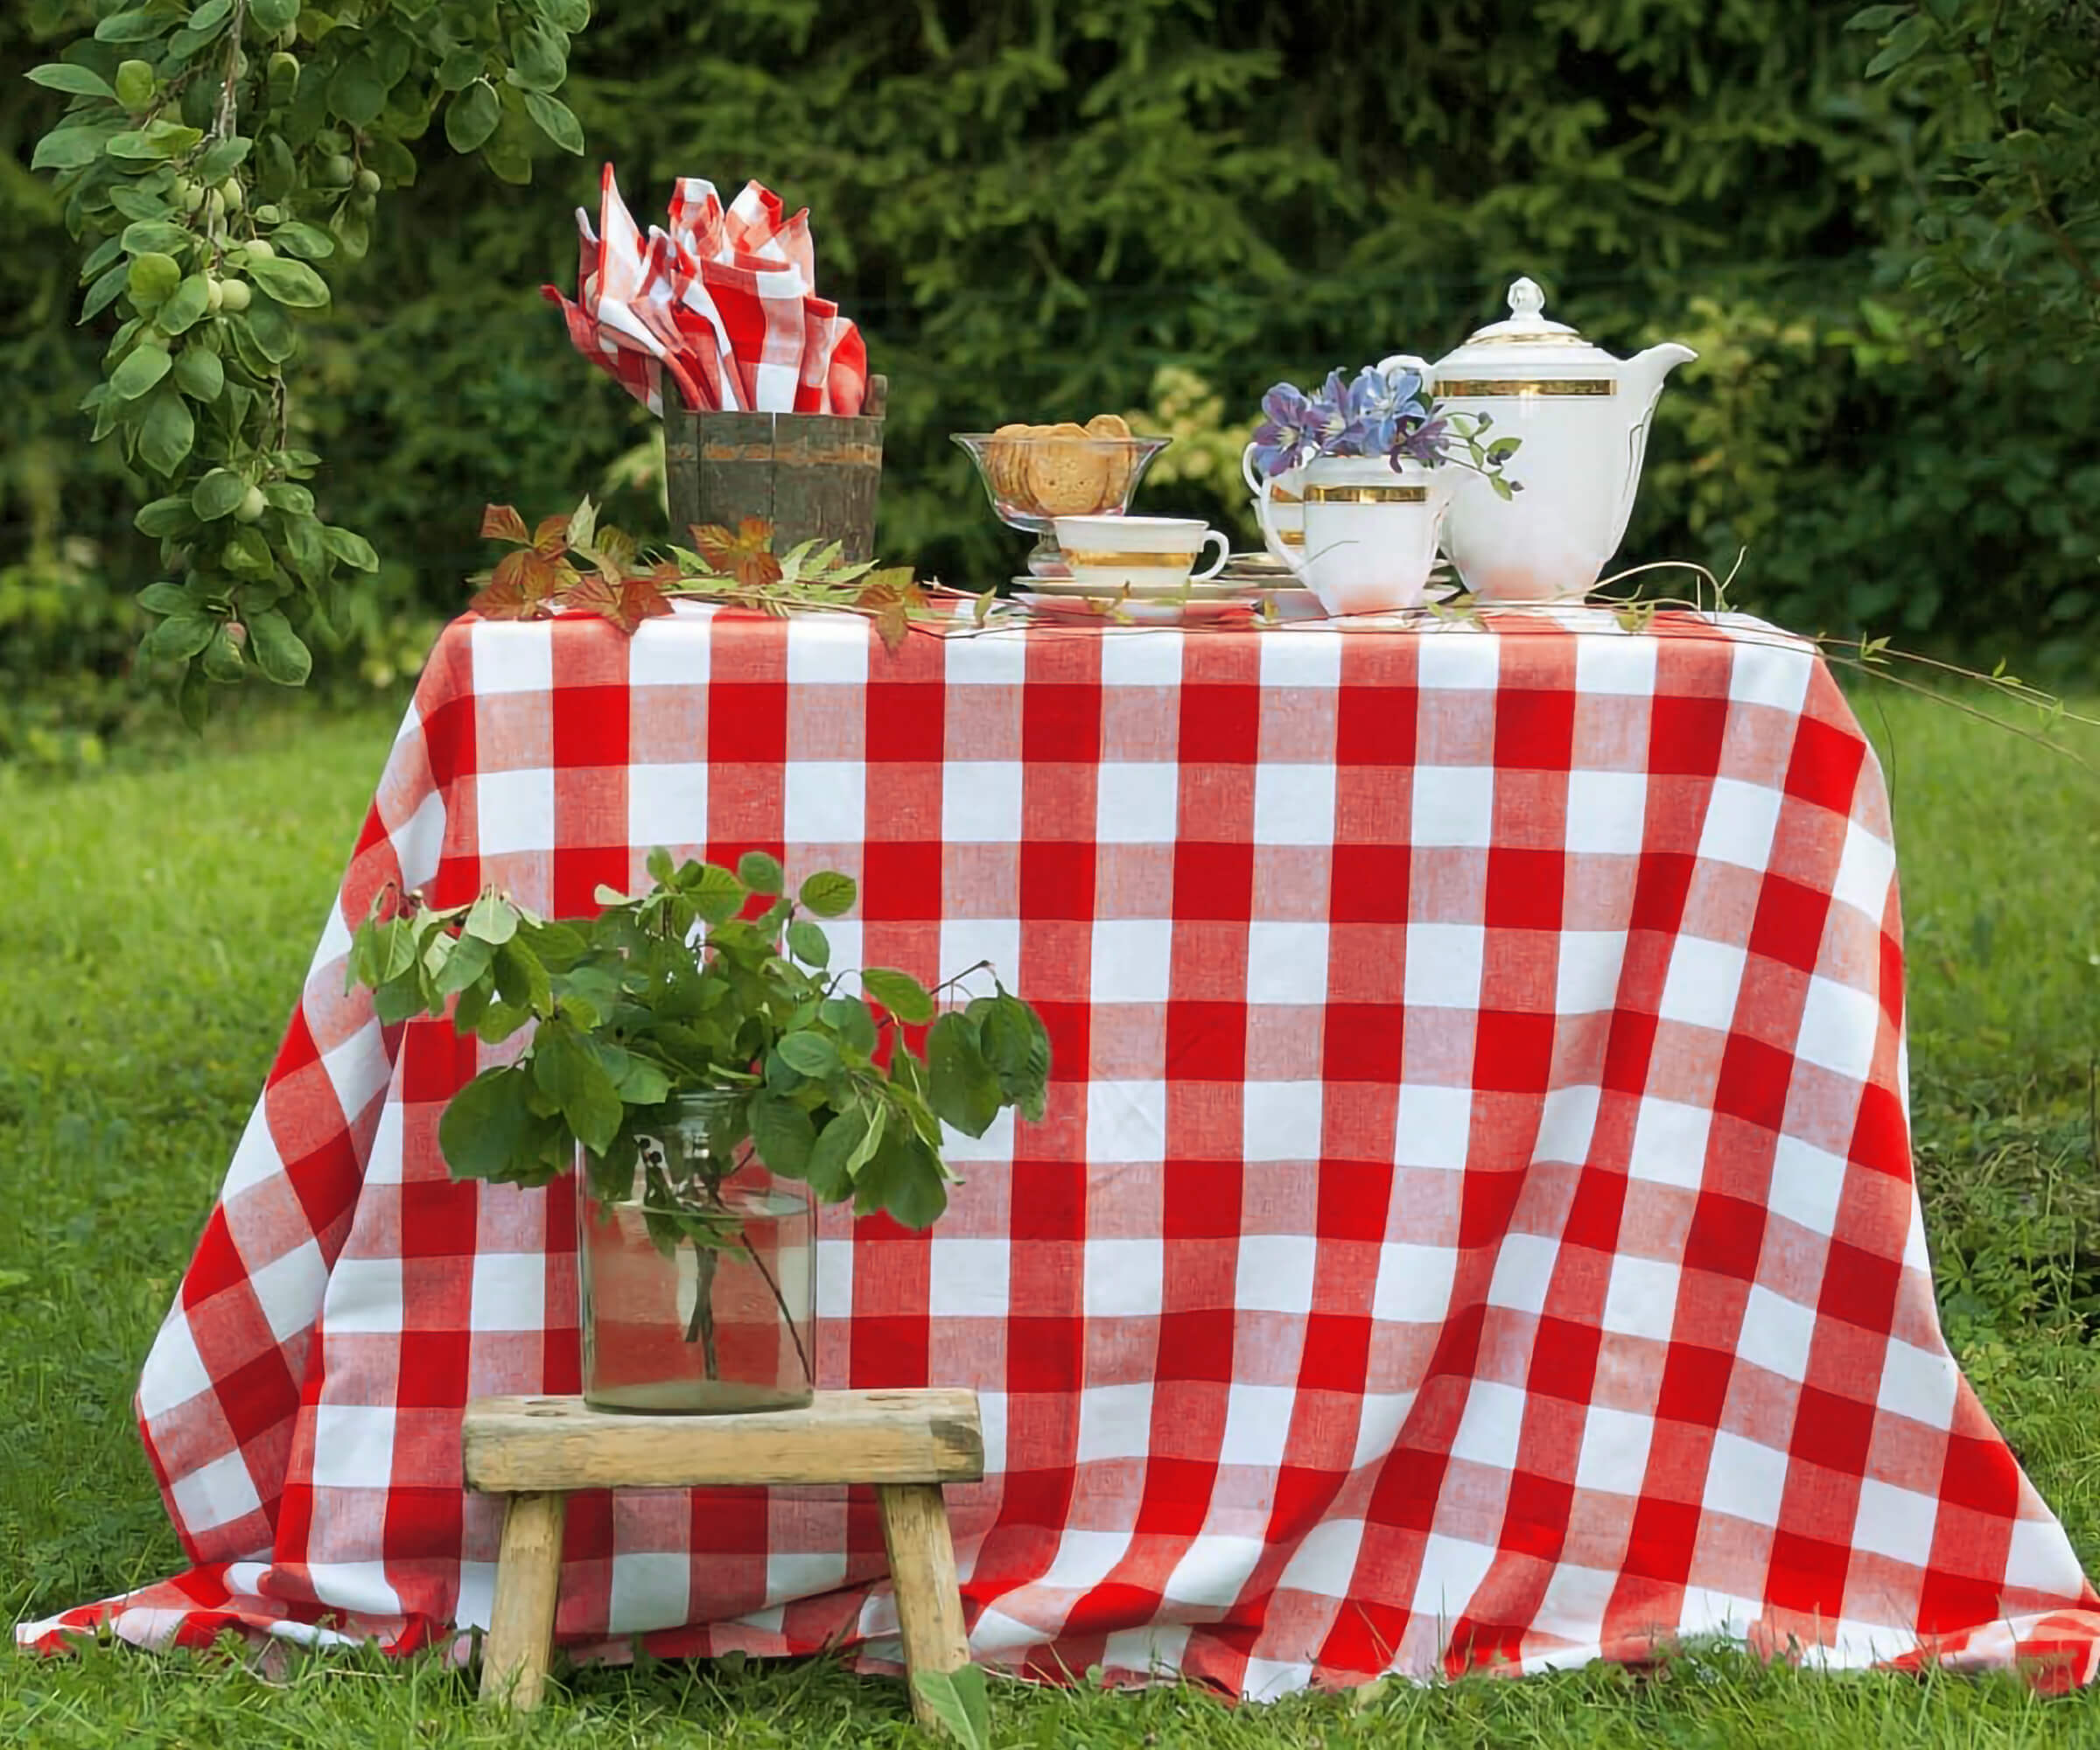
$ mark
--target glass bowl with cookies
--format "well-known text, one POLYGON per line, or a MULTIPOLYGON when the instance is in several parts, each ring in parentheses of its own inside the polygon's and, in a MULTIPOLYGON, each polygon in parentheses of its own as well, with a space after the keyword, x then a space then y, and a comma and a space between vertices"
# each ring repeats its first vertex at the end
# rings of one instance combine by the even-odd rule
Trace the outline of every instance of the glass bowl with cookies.
POLYGON ((1124 514, 1146 469, 1172 438, 1135 437, 1122 416, 1102 413, 1083 424, 1069 422, 1048 425, 1007 424, 990 432, 955 434, 953 440, 970 455, 997 515, 1009 526, 1037 536, 1026 567, 1032 577, 1067 577, 1070 573, 1056 540, 1054 519, 1060 516, 1124 514))

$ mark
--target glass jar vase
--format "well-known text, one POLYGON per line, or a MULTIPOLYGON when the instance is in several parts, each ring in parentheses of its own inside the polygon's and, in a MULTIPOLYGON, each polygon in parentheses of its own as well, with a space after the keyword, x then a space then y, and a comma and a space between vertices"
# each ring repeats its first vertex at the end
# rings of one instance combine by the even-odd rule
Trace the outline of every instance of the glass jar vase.
POLYGON ((740 1096, 709 1091, 680 1096, 661 1137, 643 1138, 631 1159, 578 1162, 578 1244, 584 1398, 596 1409, 663 1413, 729 1413, 800 1408, 814 1397, 814 1210, 807 1186, 775 1177, 757 1162, 747 1139, 736 1137, 740 1096))

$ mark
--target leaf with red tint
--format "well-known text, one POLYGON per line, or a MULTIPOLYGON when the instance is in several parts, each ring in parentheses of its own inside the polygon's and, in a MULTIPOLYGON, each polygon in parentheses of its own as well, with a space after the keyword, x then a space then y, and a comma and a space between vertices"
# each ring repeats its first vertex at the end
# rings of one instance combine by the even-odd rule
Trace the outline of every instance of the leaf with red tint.
POLYGON ((514 508, 508 505, 489 504, 486 507, 480 529, 481 537, 522 544, 528 541, 529 536, 522 518, 514 508))
POLYGON ((550 557, 563 551, 568 544, 570 520, 567 516, 550 516, 542 520, 533 532, 532 543, 536 552, 550 557))
POLYGON ((748 589, 761 589, 779 581, 783 574, 781 565, 776 556, 769 551, 744 552, 736 561, 732 575, 739 584, 748 589))
POLYGON ((653 576, 644 575, 626 578, 620 587, 620 612, 617 622, 630 634, 638 628, 643 620, 670 615, 672 604, 660 588, 658 579, 653 576))
POLYGON ((747 587, 760 587, 779 579, 781 570, 770 550, 774 526, 764 519, 745 518, 734 535, 721 524, 695 525, 690 528, 697 552, 718 575, 734 577, 747 587), (746 573, 745 562, 762 557, 767 563, 746 573))
POLYGON ((896 655, 908 639, 911 624, 910 610, 900 600, 882 607, 874 614, 873 624, 888 654, 896 655))
POLYGON ((609 620, 618 620, 620 599, 618 586, 613 581, 596 571, 579 574, 574 583, 563 592, 561 606, 566 610, 597 613, 609 620))
POLYGON ((469 603, 470 609, 482 618, 494 620, 523 620, 540 617, 540 603, 526 598, 514 571, 508 577, 497 576, 487 578, 483 586, 469 603))

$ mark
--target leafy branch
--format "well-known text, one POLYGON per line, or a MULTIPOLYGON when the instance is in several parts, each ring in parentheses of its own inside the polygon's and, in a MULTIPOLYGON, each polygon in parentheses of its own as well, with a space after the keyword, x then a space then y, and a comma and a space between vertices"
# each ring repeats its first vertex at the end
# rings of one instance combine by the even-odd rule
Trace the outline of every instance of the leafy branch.
POLYGON ((495 1045, 531 1029, 515 1060, 482 1072, 453 1097, 439 1120, 438 1142, 453 1177, 543 1186, 581 1161, 600 1200, 627 1202, 642 1170, 642 1201, 660 1247, 688 1242, 705 1253, 739 1242, 719 1196, 720 1181, 745 1144, 774 1174, 807 1182, 816 1196, 922 1228, 939 1216, 954 1178, 942 1159, 942 1125, 978 1137, 1010 1106, 1030 1121, 1041 1117, 1051 1059, 1047 1033, 1034 1009, 1003 987, 962 998, 960 985, 990 968, 977 967, 932 989, 899 968, 861 969, 858 996, 844 994, 820 919, 839 917, 856 903, 856 883, 835 871, 812 874, 790 898, 774 858, 748 852, 733 870, 655 851, 648 859, 653 886, 633 898, 601 887, 595 918, 546 920, 493 888, 461 906, 432 908, 415 895, 383 891, 352 938, 348 978, 372 989, 376 1016, 387 1024, 450 1011, 455 1029, 495 1045), (700 1186, 657 1183, 640 1146, 675 1121, 680 1098, 704 1091, 726 1096, 715 1173, 700 1186))
POLYGON ((598 524, 595 506, 587 497, 570 516, 544 518, 530 530, 513 507, 489 505, 484 512, 481 535, 514 549, 492 570, 470 579, 479 589, 470 606, 485 619, 533 620, 566 612, 597 612, 631 635, 644 620, 669 613, 673 597, 698 598, 781 616, 798 609, 857 612, 872 619, 886 648, 895 654, 914 622, 937 618, 935 609, 909 567, 878 568, 874 562, 845 562, 841 544, 807 541, 776 556, 773 525, 763 519, 746 518, 734 531, 713 523, 692 528, 692 549, 671 545, 665 558, 651 559, 626 531, 598 524))
POLYGON ((201 722, 214 682, 238 682, 253 668, 279 685, 303 685, 312 666, 309 644, 345 574, 376 570, 379 557, 362 536, 320 518, 312 488, 322 458, 295 443, 290 385, 303 322, 332 302, 320 264, 364 256, 378 192, 414 180, 416 165, 406 143, 425 134, 442 106, 445 136, 457 151, 478 151, 501 179, 528 182, 536 135, 580 153, 581 129, 554 94, 565 80, 570 39, 591 18, 585 0, 346 0, 326 11, 296 0, 116 0, 93 32, 26 76, 69 99, 62 116, 37 143, 32 167, 52 173, 67 228, 83 245, 81 323, 116 313, 102 380, 82 402, 96 442, 112 440, 153 497, 136 514, 136 527, 160 542, 164 576, 138 596, 155 622, 140 644, 142 658, 173 666, 186 718, 201 722))

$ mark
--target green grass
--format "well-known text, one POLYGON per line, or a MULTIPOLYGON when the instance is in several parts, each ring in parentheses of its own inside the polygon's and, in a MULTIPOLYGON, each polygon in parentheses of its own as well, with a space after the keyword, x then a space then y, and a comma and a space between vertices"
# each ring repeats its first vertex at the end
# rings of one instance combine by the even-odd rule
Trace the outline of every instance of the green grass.
MULTIPOLYGON (((0 1176, 10 1213, 0 1236, 0 1613, 37 1615, 175 1572, 182 1564, 139 1450, 128 1405, 138 1368, 275 1049, 393 729, 388 717, 326 717, 315 707, 220 735, 206 755, 71 784, 0 787, 0 1176)), ((2100 1035, 2100 776, 1915 700, 1863 707, 1894 779, 1911 955, 1913 1062, 1921 1167, 1948 1326, 1973 1381, 2092 1568, 2100 1567, 2100 1366, 2088 1326, 2100 1303, 2100 1191, 2090 1099, 2100 1035)), ((873 1746, 914 1742, 900 1688, 814 1664, 592 1670, 522 1727, 480 1716, 457 1674, 433 1661, 302 1660, 267 1680, 228 1664, 114 1651, 57 1662, 0 1657, 0 1745, 197 1746, 873 1746)), ((1364 1702, 1309 1698, 1237 1713, 1180 1690, 1135 1696, 995 1688, 996 1742, 1007 1746, 1469 1746, 2082 1744, 2100 1741, 2100 1696, 2044 1704, 2012 1682, 1807 1677, 1722 1654, 1642 1676, 1609 1670, 1429 1689, 1390 1685, 1364 1702)))

